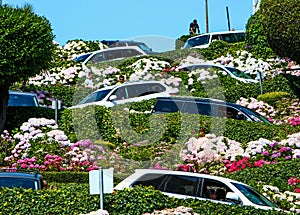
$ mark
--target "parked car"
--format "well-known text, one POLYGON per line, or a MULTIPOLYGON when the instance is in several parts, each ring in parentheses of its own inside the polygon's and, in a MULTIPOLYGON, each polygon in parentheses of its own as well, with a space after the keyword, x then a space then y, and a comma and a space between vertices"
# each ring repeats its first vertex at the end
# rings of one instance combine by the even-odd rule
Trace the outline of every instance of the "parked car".
POLYGON ((147 186, 152 186, 156 189, 171 197, 182 198, 195 198, 201 200, 207 200, 219 203, 230 204, 234 204, 246 206, 252 206, 261 209, 271 209, 280 210, 275 204, 251 187, 246 184, 233 180, 224 177, 220 177, 207 174, 202 174, 189 172, 149 169, 137 169, 134 173, 123 180, 115 188, 115 190, 121 190, 125 188, 133 188, 138 185, 147 186))
POLYGON ((39 103, 38 100, 37 95, 33 93, 23 92, 13 91, 9 91, 9 95, 8 106, 28 106, 39 107, 39 103))
POLYGON ((0 187, 15 188, 22 188, 36 190, 40 190, 44 188, 44 183, 42 175, 37 172, 30 172, 22 171, 14 169, 1 169, 0 172, 0 187))
POLYGON ((158 52, 155 52, 144 43, 143 42, 139 42, 131 40, 103 40, 100 42, 106 45, 110 48, 115 47, 133 46, 137 46, 142 49, 145 53, 150 54, 155 54, 158 52))
POLYGON ((156 103, 153 108, 151 113, 166 113, 177 112, 193 114, 200 114, 209 116, 222 117, 230 118, 240 120, 245 120, 257 122, 262 122, 271 124, 271 122, 263 116, 247 108, 237 104, 223 101, 214 99, 203 98, 187 97, 183 97, 174 96, 170 97, 158 97, 156 103))
POLYGON ((208 33, 195 36, 188 39, 185 43, 183 47, 183 49, 188 48, 208 48, 211 43, 215 41, 220 40, 230 43, 240 42, 245 41, 245 31, 241 30, 234 30, 236 31, 232 31, 214 32, 208 33))
POLYGON ((82 63, 83 67, 86 67, 88 63, 89 64, 93 64, 101 62, 109 61, 114 60, 120 60, 120 59, 132 57, 137 56, 147 55, 147 53, 137 46, 127 46, 125 47, 117 47, 105 49, 100 50, 92 52, 82 63))
POLYGON ((109 86, 95 91, 87 96, 83 99, 76 105, 71 108, 78 108, 83 107, 89 105, 102 105, 108 107, 112 107, 118 104, 122 104, 130 102, 136 102, 150 99, 162 96, 169 96, 171 91, 169 87, 161 82, 155 81, 139 81, 135 82, 126 82, 122 84, 118 84, 113 86, 109 86))
POLYGON ((190 64, 192 65, 182 66, 177 69, 184 71, 193 71, 199 69, 209 69, 211 68, 216 69, 223 72, 226 75, 228 75, 233 78, 243 82, 246 83, 258 83, 258 80, 253 79, 250 75, 247 74, 240 70, 233 67, 215 64, 190 64))

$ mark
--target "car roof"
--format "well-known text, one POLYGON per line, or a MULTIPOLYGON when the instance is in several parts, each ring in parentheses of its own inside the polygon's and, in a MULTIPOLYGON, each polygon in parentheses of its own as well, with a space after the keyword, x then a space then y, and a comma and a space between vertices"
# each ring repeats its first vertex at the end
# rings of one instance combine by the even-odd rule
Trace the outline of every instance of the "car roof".
POLYGON ((159 81, 148 81, 150 80, 146 81, 144 80, 142 81, 133 81, 125 82, 122 84, 118 84, 104 87, 96 90, 96 91, 100 91, 113 89, 118 87, 125 86, 136 85, 141 84, 154 83, 158 83, 162 85, 163 85, 165 84, 159 81))
POLYGON ((30 178, 37 179, 41 178, 41 175, 37 172, 19 172, 17 171, 15 172, 11 170, 12 171, 0 171, 0 177, 11 177, 30 178))
POLYGON ((180 66, 179 69, 184 68, 186 68, 196 66, 209 66, 214 67, 225 68, 229 67, 227 68, 234 68, 232 67, 231 67, 223 65, 210 63, 197 63, 195 64, 189 64, 180 66))
MULTIPOLYGON (((225 182, 224 181, 236 183, 242 184, 248 186, 248 185, 241 182, 237 181, 227 178, 219 176, 198 173, 181 171, 166 170, 158 169, 136 169, 134 174, 140 175, 140 177, 146 174, 152 173, 157 174, 173 174, 187 176, 193 176, 207 178, 214 179, 225 182)), ((136 178, 132 178, 136 176, 132 174, 131 176, 127 177, 128 181, 131 179, 138 179, 136 178)), ((125 180, 127 181, 126 178, 125 180)))
POLYGON ((17 95, 25 95, 32 96, 36 96, 36 94, 35 93, 25 92, 15 91, 9 90, 9 94, 14 95, 12 94, 17 95))
POLYGON ((145 44, 144 42, 140 42, 132 40, 104 40, 100 41, 100 42, 106 45, 108 44, 110 45, 116 43, 132 43, 141 44, 145 44))
POLYGON ((216 104, 223 105, 229 105, 238 108, 239 108, 243 107, 237 104, 221 100, 217 99, 209 98, 203 98, 188 96, 185 97, 181 96, 171 96, 169 97, 158 97, 155 99, 159 100, 172 101, 176 101, 199 102, 203 102, 216 104))
POLYGON ((245 31, 243 30, 236 30, 232 31, 224 31, 214 32, 206 33, 194 36, 188 39, 188 40, 202 36, 209 35, 221 34, 234 33, 245 33, 245 31))
POLYGON ((146 54, 140 47, 136 46, 120 46, 116 47, 113 47, 105 49, 103 49, 92 52, 92 54, 95 53, 104 52, 114 50, 130 49, 136 49, 140 51, 144 54, 146 54))

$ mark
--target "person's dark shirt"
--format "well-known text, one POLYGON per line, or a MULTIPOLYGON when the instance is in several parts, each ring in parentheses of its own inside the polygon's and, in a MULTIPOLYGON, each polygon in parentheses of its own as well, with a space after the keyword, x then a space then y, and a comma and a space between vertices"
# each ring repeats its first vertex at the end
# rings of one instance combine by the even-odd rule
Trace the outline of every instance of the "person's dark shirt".
POLYGON ((195 34, 197 30, 198 32, 199 33, 200 33, 200 29, 198 23, 193 22, 191 23, 190 24, 190 34, 195 34))

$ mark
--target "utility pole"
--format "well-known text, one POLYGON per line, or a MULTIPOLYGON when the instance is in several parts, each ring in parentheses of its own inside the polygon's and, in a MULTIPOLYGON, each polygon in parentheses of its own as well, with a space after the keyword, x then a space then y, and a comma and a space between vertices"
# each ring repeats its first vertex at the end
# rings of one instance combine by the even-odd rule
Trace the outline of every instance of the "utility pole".
POLYGON ((226 10, 228 23, 228 31, 231 31, 230 20, 229 15, 229 11, 228 6, 226 6, 226 10))
POLYGON ((205 0, 205 4, 206 16, 206 33, 210 32, 209 31, 208 17, 208 0, 205 0))

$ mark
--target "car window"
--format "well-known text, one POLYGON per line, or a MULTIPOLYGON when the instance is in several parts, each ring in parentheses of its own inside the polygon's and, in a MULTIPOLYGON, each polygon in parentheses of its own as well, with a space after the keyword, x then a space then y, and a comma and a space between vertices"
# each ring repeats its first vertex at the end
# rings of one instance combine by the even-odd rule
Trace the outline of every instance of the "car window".
POLYGON ((205 45, 209 43, 210 35, 203 35, 198 37, 192 38, 188 40, 187 41, 184 47, 185 48, 193 47, 203 45, 205 45))
POLYGON ((219 35, 212 35, 212 41, 217 40, 219 40, 219 35))
POLYGON ((197 195, 199 197, 201 197, 216 200, 225 200, 226 194, 228 192, 232 192, 232 190, 225 184, 224 183, 214 179, 208 179, 206 178, 203 180, 202 189, 197 195))
POLYGON ((199 103, 200 102, 187 101, 189 102, 185 102, 182 108, 182 113, 199 114, 206 115, 210 115, 211 110, 210 105, 211 104, 199 103))
POLYGON ((169 175, 165 182, 163 184, 161 190, 165 192, 179 194, 184 195, 195 196, 197 191, 198 183, 198 177, 189 176, 175 175, 169 175))
POLYGON ((0 177, 0 187, 17 188, 23 188, 30 189, 30 188, 34 190, 38 189, 38 182, 36 180, 32 179, 25 178, 9 177, 0 177))
POLYGON ((105 52, 104 51, 105 59, 108 60, 112 60, 116 59, 123 58, 122 51, 120 50, 110 50, 105 52))
POLYGON ((9 94, 8 106, 31 106, 38 107, 39 105, 37 100, 35 96, 23 94, 11 94, 13 93, 9 94))
POLYGON ((74 61, 77 62, 83 62, 92 54, 90 53, 82 55, 81 55, 75 58, 74 61))
POLYGON ((154 174, 149 173, 144 175, 135 181, 132 185, 133 187, 136 186, 140 185, 145 186, 152 186, 156 189, 160 189, 159 188, 161 184, 164 180, 166 177, 166 175, 164 174, 154 174))
POLYGON ((253 121, 258 122, 263 122, 271 124, 271 122, 266 118, 258 113, 255 112, 245 107, 241 107, 241 111, 242 111, 250 117, 253 121))
POLYGON ((116 95, 117 99, 115 100, 119 100, 128 99, 129 97, 127 89, 127 87, 121 87, 117 89, 116 88, 115 92, 111 93, 115 95, 116 95))
POLYGON ((248 79, 252 79, 252 78, 251 76, 247 74, 242 71, 232 67, 224 67, 227 69, 235 76, 241 78, 248 79))
POLYGON ((152 51, 146 44, 142 43, 139 43, 137 44, 143 51, 147 52, 151 52, 152 51))
POLYGON ((177 112, 181 110, 184 102, 182 101, 175 101, 171 100, 167 101, 161 100, 157 100, 157 101, 154 107, 153 112, 162 113, 168 113, 177 112))
POLYGON ((129 98, 139 97, 148 95, 156 93, 158 93, 166 91, 166 88, 162 85, 158 83, 148 83, 146 84, 141 84, 133 85, 126 87, 128 88, 128 92, 129 98))
POLYGON ((235 33, 235 35, 237 39, 238 43, 239 42, 245 41, 245 33, 235 33))
POLYGON ((94 102, 103 100, 109 93, 112 90, 107 89, 109 90, 103 90, 94 92, 87 96, 78 103, 78 104, 82 104, 94 102))
POLYGON ((102 52, 98 53, 97 53, 88 60, 88 62, 92 64, 105 61, 106 60, 104 56, 104 53, 102 52))
POLYGON ((243 33, 229 33, 225 34, 222 34, 220 35, 222 40, 223 40, 229 43, 240 42, 245 40, 245 34, 243 33))
POLYGON ((124 49, 122 50, 123 56, 124 57, 131 57, 135 56, 142 55, 142 53, 134 49, 124 49))
POLYGON ((276 205, 269 200, 264 196, 252 188, 248 186, 246 186, 242 184, 236 183, 232 183, 243 195, 253 203, 259 205, 273 207, 277 207, 276 205))

